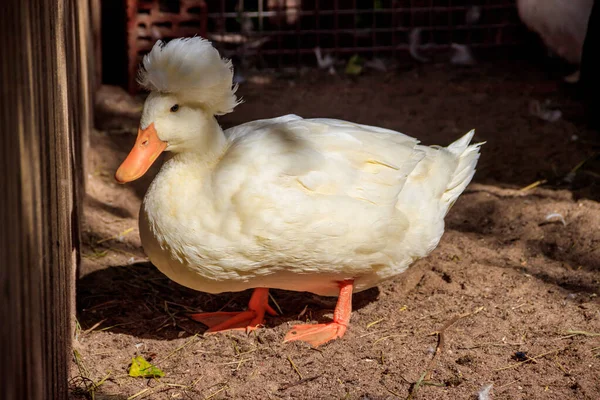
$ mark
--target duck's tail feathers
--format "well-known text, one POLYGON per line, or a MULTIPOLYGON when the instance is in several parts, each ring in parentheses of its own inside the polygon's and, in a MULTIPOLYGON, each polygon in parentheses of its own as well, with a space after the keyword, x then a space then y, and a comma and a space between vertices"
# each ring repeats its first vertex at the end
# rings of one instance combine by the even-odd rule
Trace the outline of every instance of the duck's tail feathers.
POLYGON ((447 205, 446 214, 454 204, 457 199, 471 181, 476 170, 476 166, 480 155, 480 148, 485 142, 469 145, 476 131, 472 130, 446 148, 446 149, 458 158, 458 165, 446 190, 442 196, 442 203, 447 205))

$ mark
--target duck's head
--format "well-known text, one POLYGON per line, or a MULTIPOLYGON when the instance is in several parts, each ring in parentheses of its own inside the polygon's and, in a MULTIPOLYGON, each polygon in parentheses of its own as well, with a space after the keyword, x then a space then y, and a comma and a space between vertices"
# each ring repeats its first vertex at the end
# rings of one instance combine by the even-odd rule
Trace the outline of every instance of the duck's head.
POLYGON ((127 157, 116 171, 115 178, 119 183, 129 182, 142 177, 163 151, 183 152, 210 142, 208 135, 214 134, 214 116, 229 113, 239 102, 235 95, 236 87, 232 85, 233 69, 230 61, 222 59, 216 49, 205 39, 199 37, 175 39, 165 44, 161 41, 157 42, 149 54, 144 57, 138 80, 141 86, 151 91, 144 104, 136 142, 127 157))

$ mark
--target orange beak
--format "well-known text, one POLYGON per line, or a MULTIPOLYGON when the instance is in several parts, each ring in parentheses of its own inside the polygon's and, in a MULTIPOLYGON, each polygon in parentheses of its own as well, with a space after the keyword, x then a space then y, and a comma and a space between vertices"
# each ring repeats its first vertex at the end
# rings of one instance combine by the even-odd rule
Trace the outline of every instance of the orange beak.
POLYGON ((115 174, 115 179, 121 184, 133 181, 143 176, 158 157, 167 147, 167 143, 160 140, 152 122, 145 130, 139 129, 137 138, 134 146, 127 157, 122 163, 115 174))

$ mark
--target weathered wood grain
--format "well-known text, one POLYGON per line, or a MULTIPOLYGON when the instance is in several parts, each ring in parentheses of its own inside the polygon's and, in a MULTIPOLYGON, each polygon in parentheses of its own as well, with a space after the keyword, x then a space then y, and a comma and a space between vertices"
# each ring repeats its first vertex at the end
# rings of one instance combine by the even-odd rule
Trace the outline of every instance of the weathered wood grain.
POLYGON ((87 1, 67 0, 3 0, 0 5, 0 32, 4 38, 0 68, 0 243, 1 253, 0 276, 0 355, 0 399, 66 399, 68 394, 68 371, 74 312, 74 270, 76 265, 81 211, 77 205, 82 196, 85 176, 83 158, 91 119, 90 76, 90 52, 89 7, 87 1))

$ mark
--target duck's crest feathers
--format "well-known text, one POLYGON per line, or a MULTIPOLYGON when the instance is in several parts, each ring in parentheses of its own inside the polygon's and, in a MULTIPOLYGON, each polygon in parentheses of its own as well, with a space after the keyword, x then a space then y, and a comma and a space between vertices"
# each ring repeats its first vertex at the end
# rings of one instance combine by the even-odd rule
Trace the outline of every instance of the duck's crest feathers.
POLYGON ((208 40, 196 36, 191 38, 182 38, 174 39, 166 43, 160 40, 156 42, 151 51, 144 57, 138 78, 140 85, 147 90, 176 95, 181 101, 199 104, 214 115, 221 115, 231 112, 239 102, 234 94, 238 87, 232 85, 233 69, 231 61, 221 58, 218 52, 208 40))

